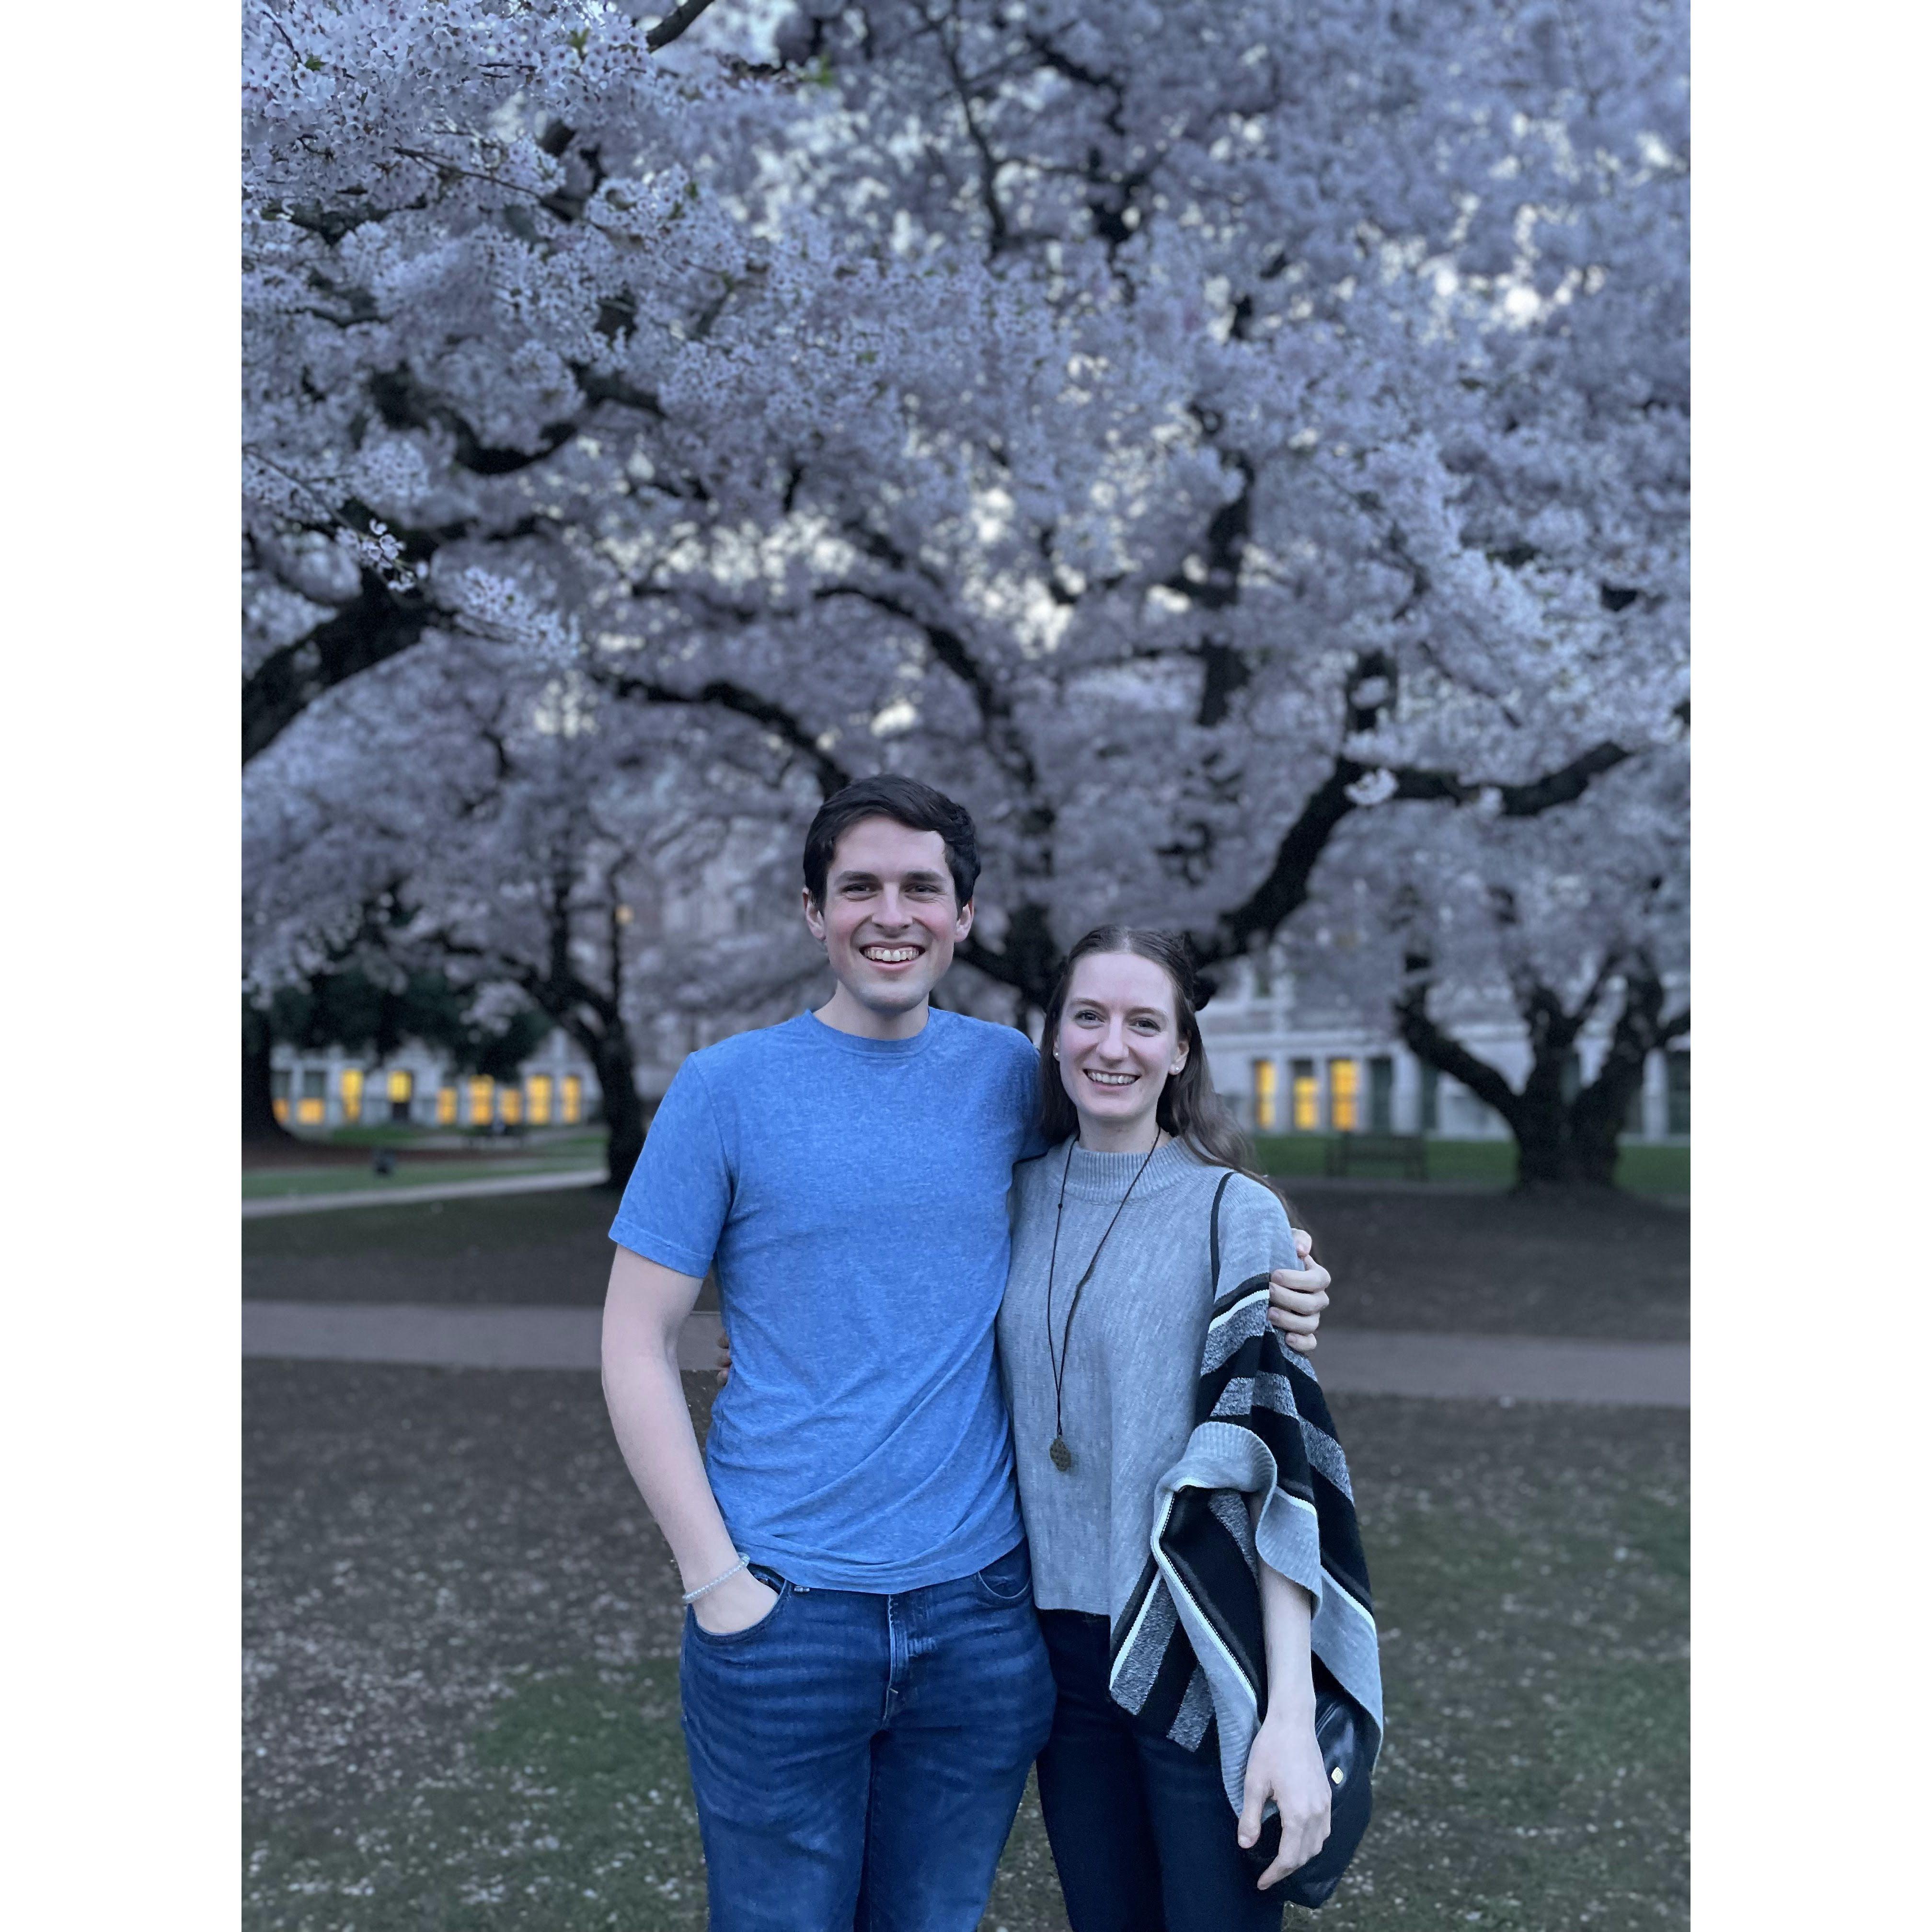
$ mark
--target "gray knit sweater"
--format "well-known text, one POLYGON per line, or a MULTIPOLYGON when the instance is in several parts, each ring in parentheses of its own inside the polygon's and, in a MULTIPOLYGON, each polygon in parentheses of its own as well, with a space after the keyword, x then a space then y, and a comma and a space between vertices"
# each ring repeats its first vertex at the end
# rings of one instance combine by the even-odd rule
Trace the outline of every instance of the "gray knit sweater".
MULTIPOLYGON (((1180 1142, 1169 1142, 1148 1162, 1082 1295, 1067 1347, 1061 1414, 1072 1469, 1056 1468, 1048 1453, 1054 1435, 1054 1387, 1046 1338, 1048 1264, 1063 1173, 1067 1180, 1054 1281, 1052 1340, 1058 1352, 1076 1285, 1144 1156, 1088 1152, 1070 1141, 1015 1170, 1012 1258, 998 1325, 999 1363, 1012 1417, 1017 1473, 1038 1606, 1118 1616, 1148 1564, 1157 1480, 1179 1458, 1191 1432, 1203 1345, 1216 1285, 1210 1280, 1209 1218, 1215 1188, 1226 1170, 1204 1163, 1180 1142)), ((1280 1198, 1262 1184, 1235 1175, 1221 1204, 1221 1278, 1229 1284, 1296 1260, 1288 1217, 1280 1198)))

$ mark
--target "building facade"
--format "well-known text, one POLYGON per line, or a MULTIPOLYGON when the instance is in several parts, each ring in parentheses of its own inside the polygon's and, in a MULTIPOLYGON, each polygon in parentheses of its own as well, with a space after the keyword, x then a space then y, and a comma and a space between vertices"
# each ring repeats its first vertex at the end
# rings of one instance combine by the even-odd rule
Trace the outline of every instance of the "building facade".
MULTIPOLYGON (((1391 1022, 1382 1030, 1366 1024, 1359 1012, 1298 1000, 1292 975, 1268 973, 1242 962, 1199 1017, 1214 1084, 1247 1127, 1258 1133, 1399 1132, 1461 1138, 1508 1138, 1502 1117, 1459 1083, 1421 1062, 1402 1044, 1391 1022)), ((1624 1132, 1628 1139, 1682 1142, 1690 1136, 1690 1049, 1688 1037, 1648 1057, 1642 1090, 1633 1100, 1624 1132)), ((1472 998, 1450 1004, 1438 1017, 1462 1043, 1519 1088, 1532 1064, 1526 1028, 1506 999, 1472 998)), ((1612 1012, 1580 1035, 1566 1078, 1572 1091, 1594 1077, 1611 1037, 1612 1012)))
POLYGON ((577 1126, 594 1118, 602 1097, 591 1064, 560 1028, 554 1030, 510 1082, 455 1071, 437 1050, 411 1041, 381 1061, 337 1047, 310 1052, 278 1044, 271 1058, 275 1117, 286 1126, 316 1130, 391 1124, 461 1130, 577 1126))

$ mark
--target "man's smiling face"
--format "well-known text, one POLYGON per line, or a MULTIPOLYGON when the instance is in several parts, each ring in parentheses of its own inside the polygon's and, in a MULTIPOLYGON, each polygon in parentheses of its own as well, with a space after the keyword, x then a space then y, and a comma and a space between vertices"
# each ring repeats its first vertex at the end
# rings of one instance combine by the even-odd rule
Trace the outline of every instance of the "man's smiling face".
POLYGON ((808 928, 826 946, 828 959, 843 994, 880 1019, 894 1018, 922 1006, 952 962, 955 947, 971 929, 973 907, 958 907, 942 838, 935 832, 914 830, 885 817, 873 817, 857 821, 840 836, 828 867, 824 904, 819 908, 805 894, 805 915, 808 928))

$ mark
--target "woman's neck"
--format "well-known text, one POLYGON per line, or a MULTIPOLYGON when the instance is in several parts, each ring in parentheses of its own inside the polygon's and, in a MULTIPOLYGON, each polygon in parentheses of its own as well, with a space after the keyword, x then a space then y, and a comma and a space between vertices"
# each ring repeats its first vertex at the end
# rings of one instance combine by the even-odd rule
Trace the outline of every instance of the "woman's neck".
POLYGON ((1171 1138, 1152 1116, 1124 1121, 1097 1120, 1076 1109, 1078 1121, 1077 1143, 1083 1150, 1104 1153, 1149 1153, 1171 1138))

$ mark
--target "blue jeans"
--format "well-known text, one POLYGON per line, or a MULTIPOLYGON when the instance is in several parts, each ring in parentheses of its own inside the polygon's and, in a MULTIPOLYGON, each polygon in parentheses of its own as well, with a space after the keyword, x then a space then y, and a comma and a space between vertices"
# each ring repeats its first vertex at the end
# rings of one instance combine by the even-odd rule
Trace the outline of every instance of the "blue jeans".
POLYGON ((1039 1615, 1058 1691, 1052 1735, 1037 1766, 1043 1818, 1073 1932, 1280 1932, 1285 1904, 1282 1890, 1256 1891, 1257 1875, 1237 1846, 1237 1817, 1222 1786, 1216 1733, 1211 1724, 1198 1751, 1141 1731, 1108 1694, 1108 1622, 1102 1616, 1052 1610, 1039 1615))
POLYGON ((1031 1598, 1030 1568, 1024 1543, 975 1574, 892 1595, 801 1588, 760 1570, 779 1595, 766 1617, 744 1631, 714 1636, 686 1616, 680 1660, 682 1720, 707 1868, 710 1927, 729 1932, 974 1932, 1031 1765, 1050 1729, 1054 1689, 1031 1598))

